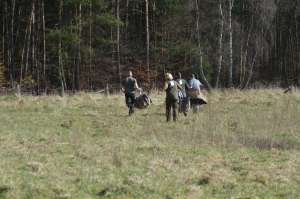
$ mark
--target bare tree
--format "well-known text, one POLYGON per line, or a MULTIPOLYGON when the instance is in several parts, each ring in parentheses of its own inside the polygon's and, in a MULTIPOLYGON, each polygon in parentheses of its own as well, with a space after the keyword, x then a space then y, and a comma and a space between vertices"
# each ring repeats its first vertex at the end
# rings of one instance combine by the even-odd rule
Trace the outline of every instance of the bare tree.
POLYGON ((203 66, 203 55, 201 43, 200 30, 200 24, 199 26, 200 16, 199 4, 198 1, 200 0, 195 0, 196 14, 196 31, 198 46, 199 55, 200 63, 200 73, 201 77, 205 84, 208 88, 210 90, 211 90, 211 86, 206 77, 204 73, 203 66))
POLYGON ((220 20, 220 24, 219 41, 219 54, 218 65, 216 79, 215 88, 218 88, 219 86, 220 76, 222 67, 223 57, 223 40, 224 24, 224 16, 222 2, 224 0, 219 0, 219 6, 220 20))
POLYGON ((122 85, 121 84, 122 78, 120 62, 120 3, 119 1, 121 0, 116 0, 117 7, 116 10, 116 15, 118 20, 117 27, 117 64, 118 70, 119 84, 120 90, 122 85))
POLYGON ((229 4, 229 57, 230 61, 229 66, 229 74, 228 81, 229 87, 232 87, 233 85, 233 36, 232 19, 232 10, 234 5, 234 1, 236 0, 228 0, 229 4))
POLYGON ((45 16, 45 9, 44 0, 42 0, 42 19, 43 35, 43 79, 45 88, 47 88, 46 81, 47 83, 46 70, 46 33, 45 16))
POLYGON ((90 17, 89 22, 89 72, 88 83, 91 90, 92 88, 92 64, 93 66, 92 61, 93 52, 92 45, 92 18, 93 14, 92 5, 92 1, 90 1, 89 4, 89 19, 90 17))
POLYGON ((25 62, 24 64, 25 50, 28 39, 28 33, 30 28, 31 30, 31 14, 30 14, 27 25, 25 32, 24 41, 21 57, 21 64, 20 73, 19 84, 21 89, 21 86, 23 78, 23 73, 25 62))
POLYGON ((16 1, 14 0, 12 0, 12 9, 11 14, 12 12, 11 21, 11 30, 10 45, 9 52, 10 50, 9 57, 9 61, 10 65, 9 70, 10 68, 9 73, 11 84, 13 87, 14 77, 14 59, 15 61, 14 55, 15 43, 14 34, 14 30, 15 22, 14 24, 15 18, 15 13, 16 1))
POLYGON ((78 60, 76 66, 75 76, 76 80, 76 90, 79 91, 81 86, 80 83, 80 69, 82 60, 81 59, 81 44, 82 28, 82 4, 83 3, 79 2, 79 6, 78 27, 77 31, 78 37, 78 41, 77 54, 78 60))
POLYGON ((29 31, 27 39, 27 43, 26 58, 25 66, 24 77, 27 75, 29 64, 29 58, 30 44, 32 32, 32 24, 34 12, 34 3, 32 3, 32 7, 31 12, 29 23, 29 31))
POLYGON ((147 73, 148 82, 150 85, 150 41, 149 24, 149 4, 148 0, 145 0, 145 9, 146 25, 146 47, 147 55, 146 55, 147 73))
MULTIPOLYGON (((64 75, 63 69, 62 52, 62 38, 61 33, 60 31, 59 38, 58 54, 59 56, 59 74, 61 85, 61 96, 64 96, 65 92, 64 93, 65 89, 64 80, 63 74, 64 75)), ((60 0, 59 11, 59 26, 61 32, 62 30, 62 21, 63 5, 63 0, 60 0)))
MULTIPOLYGON (((37 37, 36 24, 36 2, 37 1, 33 0, 32 13, 32 42, 31 47, 32 45, 31 52, 31 57, 32 71, 35 76, 35 77, 37 81, 37 85, 34 86, 38 86, 39 82, 38 81, 38 72, 37 68, 36 51, 36 41, 37 37)), ((38 92, 38 88, 36 91, 38 92)))

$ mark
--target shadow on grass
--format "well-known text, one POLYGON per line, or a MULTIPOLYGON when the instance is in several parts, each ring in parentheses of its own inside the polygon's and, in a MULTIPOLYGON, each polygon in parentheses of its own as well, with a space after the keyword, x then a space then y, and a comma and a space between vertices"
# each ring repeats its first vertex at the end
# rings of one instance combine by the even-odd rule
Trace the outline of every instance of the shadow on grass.
POLYGON ((5 194, 11 190, 11 187, 4 185, 2 186, 0 186, 0 198, 7 198, 5 196, 7 195, 5 194))

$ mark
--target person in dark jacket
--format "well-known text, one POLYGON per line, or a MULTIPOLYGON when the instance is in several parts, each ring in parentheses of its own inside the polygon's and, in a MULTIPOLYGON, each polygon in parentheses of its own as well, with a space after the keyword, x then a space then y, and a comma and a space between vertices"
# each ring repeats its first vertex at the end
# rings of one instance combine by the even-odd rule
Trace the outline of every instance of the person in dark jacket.
POLYGON ((179 105, 179 110, 178 108, 179 113, 183 113, 186 117, 187 115, 189 103, 189 99, 186 91, 191 88, 190 87, 188 83, 185 79, 183 79, 181 74, 179 71, 176 76, 176 82, 180 85, 182 89, 178 91, 179 105))
POLYGON ((177 112, 178 94, 178 90, 180 90, 182 89, 180 85, 174 80, 173 81, 173 76, 169 73, 167 73, 165 77, 166 81, 165 82, 164 90, 166 91, 166 116, 167 122, 169 122, 171 118, 171 111, 173 114, 173 121, 176 121, 177 119, 177 112))
POLYGON ((127 107, 128 105, 129 111, 129 115, 132 115, 134 112, 134 106, 136 98, 135 95, 135 91, 136 89, 140 90, 139 85, 138 87, 137 81, 133 76, 132 71, 129 71, 128 76, 123 82, 122 87, 123 85, 122 90, 125 94, 125 99, 127 107))

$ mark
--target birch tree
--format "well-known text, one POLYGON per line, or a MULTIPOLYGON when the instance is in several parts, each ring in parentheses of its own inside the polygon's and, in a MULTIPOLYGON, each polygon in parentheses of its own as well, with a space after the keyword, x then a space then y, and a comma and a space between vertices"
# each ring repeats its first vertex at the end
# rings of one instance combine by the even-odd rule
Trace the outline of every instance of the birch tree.
POLYGON ((217 88, 219 87, 220 77, 222 67, 223 57, 223 41, 224 23, 225 18, 224 15, 223 10, 223 6, 222 4, 223 0, 219 0, 219 16, 220 14, 219 21, 220 25, 219 36, 219 42, 218 40, 219 46, 219 53, 218 66, 217 70, 216 79, 215 88, 217 88))
POLYGON ((146 55, 147 72, 148 83, 150 84, 150 41, 149 24, 149 4, 148 0, 145 0, 145 9, 146 25, 146 52, 147 50, 146 55))
POLYGON ((228 83, 229 87, 232 87, 233 85, 233 69, 234 71, 233 64, 233 36, 232 19, 232 12, 235 0, 228 0, 229 4, 229 70, 228 83))

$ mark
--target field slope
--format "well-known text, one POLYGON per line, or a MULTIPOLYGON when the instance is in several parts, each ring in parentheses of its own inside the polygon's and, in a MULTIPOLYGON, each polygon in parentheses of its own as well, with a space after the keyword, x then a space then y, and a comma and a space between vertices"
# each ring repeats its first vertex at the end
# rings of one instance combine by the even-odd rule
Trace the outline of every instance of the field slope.
POLYGON ((252 90, 245 92, 234 91, 214 92, 209 96, 209 102, 198 115, 190 113, 187 118, 181 115, 177 123, 165 123, 163 96, 153 96, 153 104, 148 110, 139 110, 133 117, 128 117, 123 97, 119 96, 107 97, 95 94, 81 94, 62 98, 54 96, 50 97, 23 97, 19 100, 13 96, 0 96, 0 198, 27 199, 35 198, 56 199, 99 199, 103 198, 126 199, 168 199, 231 198, 241 199, 252 198, 300 198, 300 93, 283 94, 282 90, 252 90))

